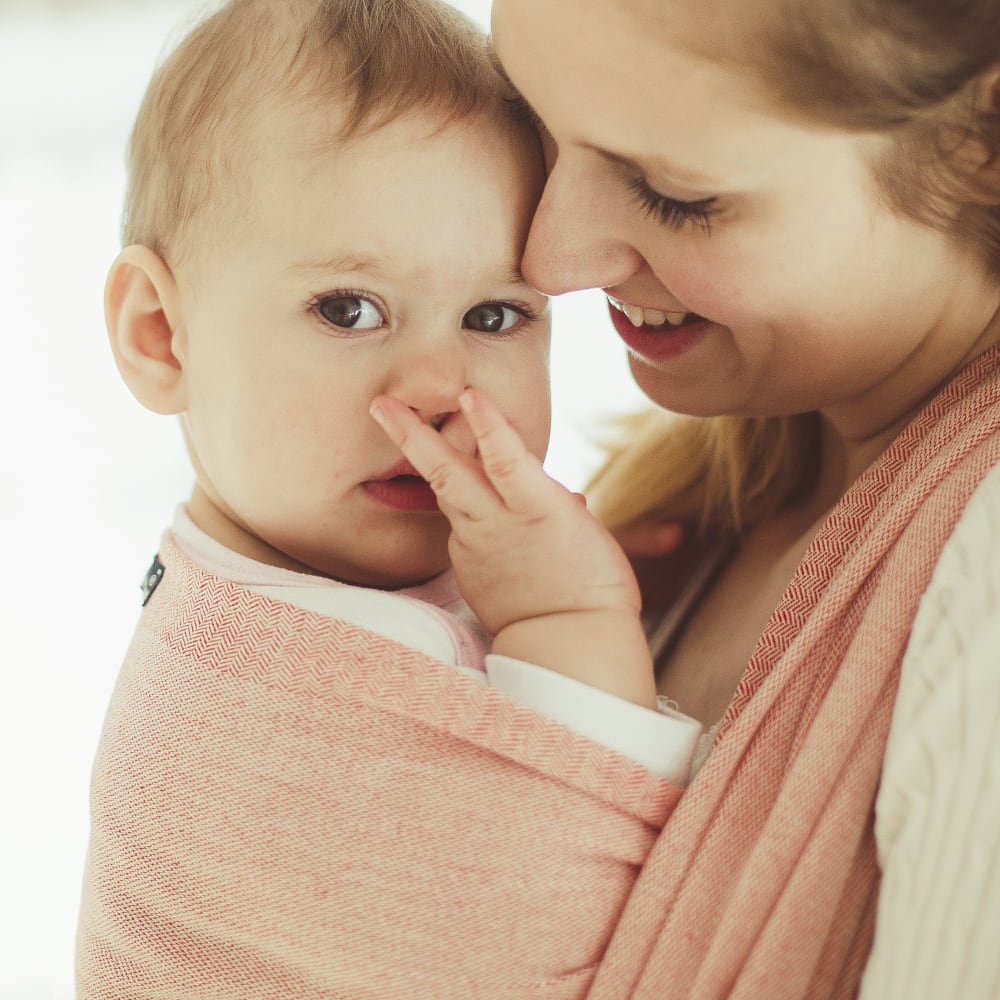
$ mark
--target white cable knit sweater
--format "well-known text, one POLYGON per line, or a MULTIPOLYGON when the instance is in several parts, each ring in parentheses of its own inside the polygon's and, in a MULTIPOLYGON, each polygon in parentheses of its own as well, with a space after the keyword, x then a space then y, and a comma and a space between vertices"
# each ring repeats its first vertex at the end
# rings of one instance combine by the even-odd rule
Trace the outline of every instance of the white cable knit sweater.
POLYGON ((989 1000, 1000 997, 1000 468, 995 468, 977 490, 943 552, 921 606, 905 658, 877 803, 876 833, 882 877, 874 947, 862 985, 862 1000, 989 1000))

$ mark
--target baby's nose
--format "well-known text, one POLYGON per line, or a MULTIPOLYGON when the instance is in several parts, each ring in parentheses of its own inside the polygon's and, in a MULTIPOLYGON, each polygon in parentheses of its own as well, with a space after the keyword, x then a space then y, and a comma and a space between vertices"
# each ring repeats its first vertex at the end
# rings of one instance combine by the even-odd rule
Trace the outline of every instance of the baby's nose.
POLYGON ((465 359, 461 351, 441 349, 412 354, 398 362, 396 376, 386 388, 387 393, 394 396, 404 403, 424 422, 439 430, 459 409, 458 397, 467 385, 468 373, 465 359))

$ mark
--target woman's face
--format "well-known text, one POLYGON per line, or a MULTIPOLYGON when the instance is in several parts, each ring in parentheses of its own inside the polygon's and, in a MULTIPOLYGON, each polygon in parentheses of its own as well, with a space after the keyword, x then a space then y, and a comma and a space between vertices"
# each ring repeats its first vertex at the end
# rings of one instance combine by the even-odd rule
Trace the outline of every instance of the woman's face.
POLYGON ((881 195, 870 166, 885 140, 822 128, 785 114, 749 76, 671 44, 662 27, 643 20, 626 0, 493 0, 494 45, 502 65, 548 131, 550 176, 529 237, 523 269, 528 280, 547 293, 602 286, 638 383, 655 402, 677 411, 698 414, 777 414, 822 410, 845 435, 871 436, 909 411, 976 350, 998 298, 969 255, 941 235, 891 212, 881 195))

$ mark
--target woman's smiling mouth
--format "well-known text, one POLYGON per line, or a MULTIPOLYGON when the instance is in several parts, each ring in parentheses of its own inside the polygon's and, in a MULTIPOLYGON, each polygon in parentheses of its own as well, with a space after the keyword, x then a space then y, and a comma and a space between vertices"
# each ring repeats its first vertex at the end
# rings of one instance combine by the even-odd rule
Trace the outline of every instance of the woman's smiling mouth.
POLYGON ((638 328, 644 326, 656 328, 676 328, 691 322, 703 320, 698 314, 690 312, 669 312, 628 303, 607 294, 608 300, 612 307, 625 315, 634 327, 638 328))
POLYGON ((678 357, 703 339, 713 327, 712 323, 696 313, 670 313, 628 304, 609 296, 609 311, 615 329, 632 354, 649 363, 661 363, 678 357))

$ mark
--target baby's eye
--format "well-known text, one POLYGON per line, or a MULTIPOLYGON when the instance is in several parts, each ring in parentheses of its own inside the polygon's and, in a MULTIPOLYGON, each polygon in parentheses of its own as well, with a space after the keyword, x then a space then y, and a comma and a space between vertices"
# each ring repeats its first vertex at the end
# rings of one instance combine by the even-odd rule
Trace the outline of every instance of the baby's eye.
POLYGON ((484 302, 475 306, 466 313, 463 318, 463 327, 479 332, 491 334, 505 333, 514 327, 525 318, 524 312, 510 305, 496 302, 484 302))
POLYGON ((376 329, 383 325, 382 317, 377 307, 370 301, 357 295, 339 294, 326 297, 317 302, 315 308, 321 317, 333 325, 341 328, 359 330, 376 329))

